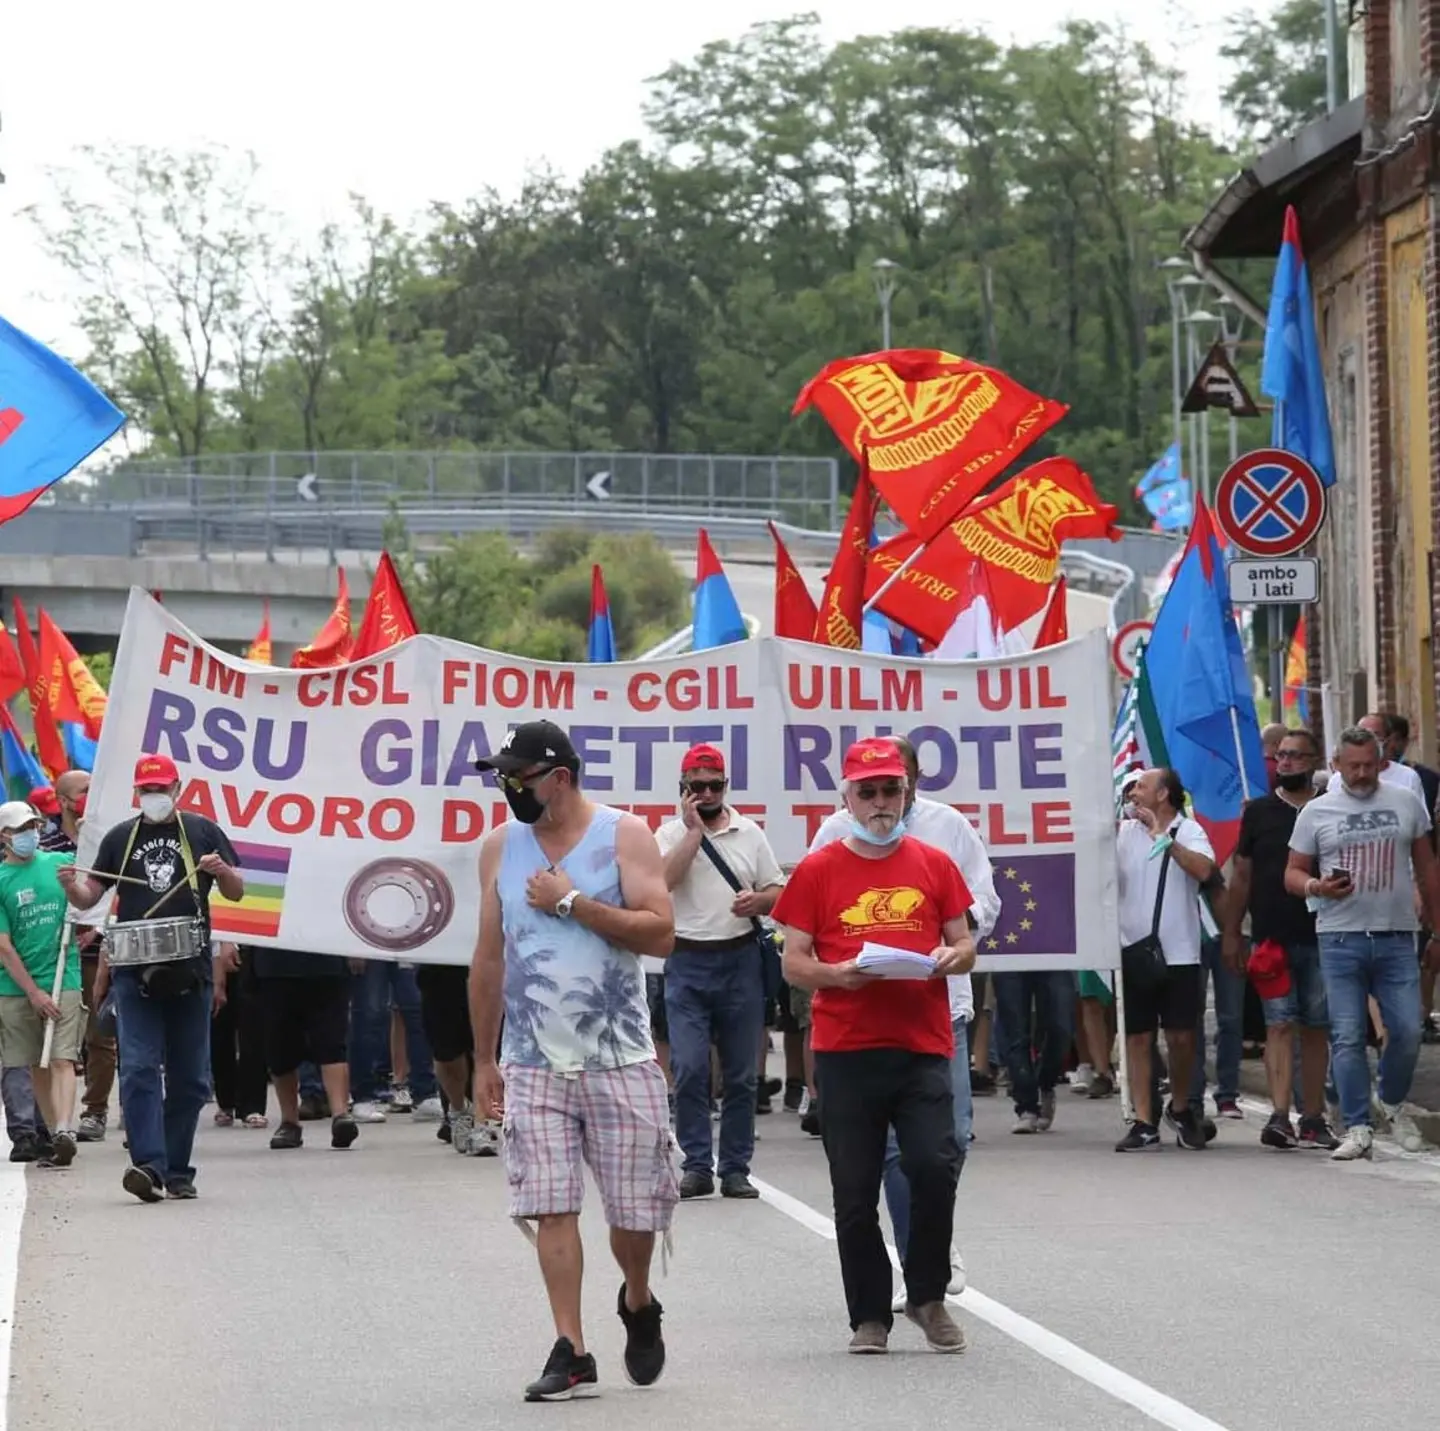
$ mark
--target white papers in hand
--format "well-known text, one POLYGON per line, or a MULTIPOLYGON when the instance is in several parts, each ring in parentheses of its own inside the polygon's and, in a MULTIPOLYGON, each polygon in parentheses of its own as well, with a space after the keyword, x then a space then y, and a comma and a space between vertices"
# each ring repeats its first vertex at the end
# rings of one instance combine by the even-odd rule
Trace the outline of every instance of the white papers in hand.
POLYGON ((927 979, 934 972, 935 962, 931 956, 868 941, 863 944, 856 961, 857 968, 873 976, 892 979, 927 979))

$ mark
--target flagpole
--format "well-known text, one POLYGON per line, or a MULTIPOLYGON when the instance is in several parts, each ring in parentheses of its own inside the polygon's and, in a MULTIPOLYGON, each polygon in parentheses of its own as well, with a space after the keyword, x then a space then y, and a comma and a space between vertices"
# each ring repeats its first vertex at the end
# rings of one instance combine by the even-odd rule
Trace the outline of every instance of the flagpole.
POLYGON ((1246 773, 1244 757, 1238 720, 1238 712, 1232 703, 1229 709, 1238 770, 1242 791, 1242 799, 1247 801, 1252 798, 1246 773))
POLYGON ((928 547, 928 543, 922 543, 905 559, 877 590, 874 596, 863 605, 862 614, 868 614, 875 606, 888 589, 903 576, 904 572, 919 558, 928 547))

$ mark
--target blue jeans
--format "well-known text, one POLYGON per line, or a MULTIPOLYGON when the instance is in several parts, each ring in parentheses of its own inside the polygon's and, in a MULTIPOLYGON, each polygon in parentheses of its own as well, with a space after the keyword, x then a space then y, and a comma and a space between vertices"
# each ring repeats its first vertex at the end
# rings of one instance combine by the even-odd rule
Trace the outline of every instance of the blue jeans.
MULTIPOLYGON (((1239 1096, 1239 1076, 1242 1053, 1245 988, 1245 977, 1229 970, 1223 965, 1221 940, 1204 939, 1201 948, 1201 967, 1213 979, 1215 1011, 1217 1027, 1215 1049, 1216 1101, 1236 1101, 1239 1096)), ((1203 1109, 1206 1081, 1205 988, 1202 974, 1200 1023, 1197 1029, 1196 1055, 1188 1101, 1190 1106, 1198 1111, 1203 1109)))
POLYGON ((1421 1044, 1421 1013, 1416 935, 1406 932, 1386 933, 1321 933, 1318 940, 1331 1021, 1332 1072, 1346 1129, 1371 1125, 1370 1098, 1371 1085, 1366 1038, 1368 1023, 1367 995, 1376 998, 1388 1038, 1379 1062, 1379 1098, 1391 1107, 1404 1101, 1409 1094, 1421 1044))
POLYGON ((722 1179, 731 1173, 748 1174, 754 1149, 759 1047, 764 1018, 764 990, 760 947, 753 941, 734 949, 709 951, 679 950, 666 959, 665 1001, 675 1093, 676 1136, 683 1152, 683 1171, 710 1174, 714 1166, 722 1179), (722 1084, 718 1168, 712 1151, 710 1050, 713 1042, 718 1052, 722 1084))
MULTIPOLYGON (((961 1019, 954 1022, 955 1052, 951 1067, 955 1135, 959 1150, 957 1176, 963 1172, 973 1127, 973 1102, 970 1078, 970 1058, 968 1036, 968 1021, 961 1019)), ((900 1166, 900 1149, 893 1125, 888 1132, 884 1169, 883 1189, 894 1232, 895 1245, 903 1263, 909 1239, 910 1207, 910 1191, 908 1181, 900 1166)))
POLYGON ((29 1068, 25 1066, 6 1067, 0 1075, 0 1096, 2 1096, 8 1136, 13 1145, 20 1139, 34 1136, 47 1139, 49 1134, 39 1109, 29 1068))
POLYGON ((1017 1114, 1040 1112, 1041 1095, 1052 1091, 1060 1079, 1073 1037, 1073 1021, 1077 987, 1073 973, 1068 971, 995 974, 994 984, 1002 1052, 1011 1082, 1011 1092, 1017 1114), (1034 1026, 1032 1039, 1032 1003, 1034 1010, 1034 1026))
POLYGON ((307 1061, 301 1064, 298 1070, 299 1093, 302 1098, 323 1098, 325 1094, 324 1086, 317 1066, 313 1062, 307 1061))
POLYGON ((199 989, 173 998, 149 998, 143 991, 138 970, 122 968, 114 971, 120 1094, 131 1161, 154 1172, 167 1185, 180 1178, 193 1179, 192 1150, 199 1115, 210 1095, 210 1045, 213 987, 208 974, 199 989))
POLYGON ((377 1094, 377 1070, 382 1060, 388 1062, 391 1002, 402 1016, 409 1067, 408 1088, 415 1104, 437 1095, 438 1085, 434 1074, 432 1054, 423 1027, 419 992, 413 968, 405 968, 392 961, 372 960, 351 981, 350 1072, 352 1098, 355 1103, 374 1102, 377 1094))

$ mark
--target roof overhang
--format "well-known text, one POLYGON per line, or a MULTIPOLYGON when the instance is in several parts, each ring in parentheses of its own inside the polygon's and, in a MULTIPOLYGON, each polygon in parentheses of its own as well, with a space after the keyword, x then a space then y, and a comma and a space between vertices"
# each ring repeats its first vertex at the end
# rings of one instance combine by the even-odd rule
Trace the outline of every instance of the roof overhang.
POLYGON ((1228 183, 1184 240, 1186 247, 1211 259, 1273 257, 1281 245, 1285 208, 1292 203, 1300 210, 1307 251, 1324 247, 1354 227, 1359 209, 1354 162, 1360 154, 1366 102, 1363 95, 1302 128, 1265 152, 1228 183))

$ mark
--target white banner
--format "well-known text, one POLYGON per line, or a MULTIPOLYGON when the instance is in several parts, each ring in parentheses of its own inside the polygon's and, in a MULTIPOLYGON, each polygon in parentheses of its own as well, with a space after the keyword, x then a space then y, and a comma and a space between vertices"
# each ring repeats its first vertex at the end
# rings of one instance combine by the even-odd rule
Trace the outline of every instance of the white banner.
POLYGON ((352 667, 306 672, 256 667, 204 644, 143 590, 131 592, 88 804, 82 863, 89 862, 103 832, 131 815, 133 762, 143 753, 168 753, 182 771, 182 808, 215 819, 237 845, 248 889, 241 905, 213 898, 215 930, 244 943, 445 964, 468 963, 477 929, 477 842, 509 813, 494 779, 473 769, 514 724, 544 715, 568 729, 584 765, 582 785, 598 801, 632 809, 654 825, 676 814, 680 755, 695 742, 713 742, 727 754, 733 806, 763 824, 782 865, 797 863, 819 823, 837 807, 840 756, 858 736, 903 732, 920 750, 923 794, 952 803, 972 820, 991 855, 1005 913, 981 951, 981 969, 1112 968, 1118 960, 1106 640, 1100 631, 1058 647, 987 663, 917 662, 766 638, 652 663, 552 666, 425 635, 352 667))

